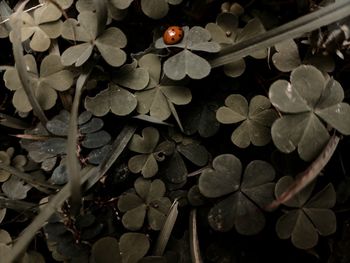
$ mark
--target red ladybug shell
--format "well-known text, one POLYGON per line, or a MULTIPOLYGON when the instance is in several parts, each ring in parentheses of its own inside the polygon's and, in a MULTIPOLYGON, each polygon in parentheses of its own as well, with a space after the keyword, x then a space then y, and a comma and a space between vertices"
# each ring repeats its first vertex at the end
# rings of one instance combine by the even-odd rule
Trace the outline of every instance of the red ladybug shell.
POLYGON ((183 29, 181 27, 177 26, 171 26, 164 32, 163 37, 163 39, 164 43, 168 45, 172 45, 180 42, 182 39, 184 35, 183 29))

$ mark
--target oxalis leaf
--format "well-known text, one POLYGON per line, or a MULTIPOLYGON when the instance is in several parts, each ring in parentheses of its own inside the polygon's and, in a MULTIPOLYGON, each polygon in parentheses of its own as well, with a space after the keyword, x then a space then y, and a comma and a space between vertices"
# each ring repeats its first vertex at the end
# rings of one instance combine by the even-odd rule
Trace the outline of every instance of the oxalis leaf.
POLYGON ((112 237, 105 237, 101 238, 94 243, 92 247, 91 256, 91 262, 98 263, 136 263, 146 254, 150 247, 150 243, 146 235, 139 233, 126 233, 121 236, 120 241, 112 237), (134 248, 137 247, 137 249, 134 248))
POLYGON ((211 198, 227 196, 217 203, 209 212, 208 218, 210 226, 218 231, 228 231, 234 226, 239 233, 247 235, 255 234, 261 231, 265 224, 265 218, 261 210, 264 207, 273 199, 273 193, 274 185, 273 181, 275 174, 273 167, 268 163, 263 161, 257 160, 250 162, 242 175, 242 166, 240 160, 232 154, 224 154, 216 157, 213 161, 213 168, 209 168, 203 171, 199 179, 199 190, 205 196, 211 198))
MULTIPOLYGON (((276 226, 277 235, 282 239, 286 239, 291 238, 292 243, 297 247, 303 249, 309 249, 313 247, 317 244, 319 234, 323 236, 330 235, 336 231, 336 218, 334 212, 330 208, 334 206, 336 199, 336 194, 332 184, 329 184, 323 189, 312 197, 311 195, 315 185, 314 183, 306 187, 285 204, 287 206, 292 208, 278 219, 276 226)), ((280 179, 276 185, 275 192, 276 197, 282 194, 294 182, 292 177, 285 176, 280 179)))
POLYGON ((120 66, 126 61, 126 53, 120 49, 126 46, 127 42, 126 36, 124 34, 121 30, 115 27, 110 27, 98 35, 97 28, 98 19, 96 13, 89 11, 83 11, 78 16, 78 20, 72 19, 68 19, 63 23, 62 36, 67 39, 76 41, 85 42, 69 48, 64 51, 62 55, 62 63, 67 66, 70 65, 75 64, 75 66, 81 66, 88 60, 92 53, 94 47, 96 46, 104 60, 110 65, 116 67, 120 66))
MULTIPOLYGON (((38 71, 35 58, 31 55, 24 55, 26 65, 34 91, 34 93, 41 107, 45 110, 51 109, 55 104, 57 97, 57 91, 64 91, 70 88, 73 83, 73 73, 65 68, 61 63, 59 55, 51 54, 43 59, 40 66, 40 74, 38 71)), ((11 68, 5 71, 4 77, 3 77, 7 88, 15 91, 13 98, 13 105, 21 112, 29 112, 32 108, 32 107, 22 86, 16 68, 11 68)))
MULTIPOLYGON (((229 12, 225 12, 218 15, 215 23, 208 23, 205 28, 209 31, 212 36, 212 40, 218 43, 223 47, 231 46, 237 43, 248 39, 265 32, 266 31, 264 27, 259 19, 255 18, 249 21, 244 28, 238 28, 238 17, 234 14, 229 12)), ((245 70, 246 66, 244 59, 242 58, 224 65, 223 69, 225 74, 230 77, 237 77, 243 74, 245 70)), ((255 58, 260 59, 265 58, 267 54, 266 50, 264 49, 254 53, 248 54, 255 58)))
POLYGON ((164 184, 161 180, 157 179, 153 181, 145 179, 141 177, 136 180, 134 184, 134 192, 128 192, 121 196, 118 201, 118 208, 120 211, 125 213, 122 218, 123 225, 128 229, 133 231, 141 229, 144 223, 145 218, 147 217, 150 228, 157 231, 161 229, 166 219, 168 211, 171 206, 171 202, 168 197, 164 197, 166 189, 164 184))
POLYGON ((271 130, 272 138, 274 143, 279 150, 285 153, 289 153, 298 148, 298 152, 301 158, 307 161, 313 160, 323 148, 326 144, 329 138, 329 133, 325 127, 324 122, 337 130, 341 133, 346 135, 350 135, 350 108, 349 104, 341 102, 344 98, 344 92, 339 82, 331 78, 326 79, 318 69, 312 66, 302 65, 293 70, 290 77, 290 83, 284 80, 278 80, 271 85, 269 92, 269 97, 272 104, 284 114, 281 118, 277 119, 273 124, 271 130))
POLYGON ((124 116, 129 114, 135 109, 137 105, 137 101, 135 96, 131 93, 125 89, 115 84, 110 83, 107 88, 99 93, 94 97, 86 97, 85 102, 85 108, 90 111, 96 116, 104 116, 110 111, 115 114, 119 116, 124 116))
POLYGON ((270 109, 271 105, 267 97, 259 95, 252 98, 249 105, 246 99, 240 95, 231 95, 225 99, 225 106, 218 109, 216 113, 216 117, 219 122, 225 124, 241 123, 232 134, 231 141, 240 148, 247 148, 251 143, 256 146, 264 146, 271 140, 270 128, 277 115, 274 109, 270 109))
POLYGON ((177 44, 173 45, 166 45, 163 40, 163 38, 158 39, 155 44, 156 48, 168 48, 175 47, 184 49, 184 50, 166 60, 163 68, 165 73, 170 79, 177 80, 183 79, 186 75, 194 79, 200 79, 205 77, 209 75, 211 69, 210 65, 208 61, 198 55, 195 54, 191 51, 200 51, 214 53, 220 51, 220 45, 215 42, 210 42, 211 36, 209 32, 205 29, 198 26, 190 28, 186 27, 183 28, 184 32, 184 36, 182 41, 177 44))
POLYGON ((148 54, 144 56, 139 60, 140 69, 141 68, 145 69, 149 72, 150 80, 147 87, 141 91, 137 91, 135 95, 138 101, 137 110, 140 114, 147 114, 160 120, 165 120, 171 115, 172 111, 172 107, 170 107, 170 104, 181 105, 186 105, 191 101, 192 97, 190 90, 186 87, 180 86, 176 83, 170 82, 161 77, 161 65, 159 57, 153 54, 148 54))

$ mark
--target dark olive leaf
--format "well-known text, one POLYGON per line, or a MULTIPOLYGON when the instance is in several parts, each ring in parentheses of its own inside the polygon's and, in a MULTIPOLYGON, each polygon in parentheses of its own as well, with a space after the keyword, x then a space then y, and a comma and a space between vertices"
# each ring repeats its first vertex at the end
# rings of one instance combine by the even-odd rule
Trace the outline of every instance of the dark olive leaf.
POLYGON ((213 136, 218 130, 220 125, 216 118, 216 113, 218 106, 214 103, 207 103, 203 105, 199 104, 195 104, 191 103, 190 108, 186 113, 185 116, 181 116, 183 121, 184 131, 187 135, 193 135, 197 130, 201 137, 205 138, 213 136))
POLYGON ((171 202, 168 197, 163 197, 158 200, 154 200, 149 203, 149 210, 147 214, 148 222, 151 228, 152 229, 157 231, 161 230, 163 226, 166 221, 168 212, 169 212, 169 208, 171 207, 171 202))
POLYGON ((111 151, 112 150, 112 146, 108 144, 100 148, 96 149, 93 150, 89 153, 87 158, 89 163, 97 165, 101 163, 106 159, 108 155, 111 151))
POLYGON ((137 263, 141 258, 145 256, 148 251, 150 247, 150 243, 149 240, 146 235, 139 233, 126 233, 121 236, 119 243, 120 251, 122 255, 123 263, 137 263))
POLYGON ((62 185, 68 182, 68 175, 67 168, 65 164, 61 163, 60 165, 55 168, 50 179, 50 180, 53 184, 62 185))
POLYGON ((198 166, 204 166, 208 161, 208 157, 209 159, 208 153, 205 147, 201 145, 193 143, 191 144, 182 144, 177 146, 177 150, 184 156, 189 160, 198 166))
POLYGON ((33 187, 27 184, 23 181, 13 176, 7 180, 7 181, 2 184, 1 188, 4 193, 8 198, 18 200, 25 199, 27 196, 27 192, 33 187))
POLYGON ((168 12, 169 8, 168 3, 164 0, 141 0, 141 7, 143 12, 149 17, 155 19, 159 19, 165 17, 168 12))
MULTIPOLYGON (((37 70, 37 65, 34 56, 28 54, 24 56, 28 72, 30 73, 30 81, 36 97, 41 107, 45 110, 52 108, 55 104, 57 97, 57 91, 64 91, 70 88, 73 83, 73 73, 70 71, 65 69, 60 61, 60 57, 54 54, 50 54, 43 59, 40 66, 40 74, 37 70)), ((20 82, 16 68, 9 68, 4 75, 4 79, 6 87, 11 90, 15 90, 13 98, 13 103, 17 110, 24 112, 29 112, 32 108, 27 96, 20 82)))
POLYGON ((188 174, 186 166, 180 154, 176 151, 175 151, 173 155, 171 157, 166 163, 166 167, 165 174, 167 181, 174 184, 178 184, 185 183, 187 179, 187 174, 188 174))
POLYGON ((98 240, 93 244, 91 252, 91 261, 95 263, 123 263, 122 258, 120 250, 118 241, 114 238, 112 237, 105 237, 98 240))
POLYGON ((131 172, 136 173, 142 172, 141 173, 144 177, 145 178, 150 178, 156 175, 158 171, 158 165, 153 153, 149 154, 143 154, 134 156, 128 160, 128 166, 131 172))
POLYGON ((152 153, 156 146, 157 146, 159 138, 159 134, 158 130, 152 127, 147 127, 142 130, 142 136, 135 134, 134 135, 131 140, 128 146, 130 150, 140 153, 152 153))
MULTIPOLYGON (((287 211, 278 221, 276 225, 276 230, 279 237, 283 239, 291 238, 292 243, 297 247, 303 249, 308 249, 314 247, 318 241, 318 234, 326 236, 332 234, 336 231, 336 218, 334 212, 328 208, 334 207, 336 196, 335 191, 332 185, 328 184, 324 189, 319 192, 310 199, 314 184, 312 184, 302 190, 285 204, 296 209, 287 211)), ((276 195, 280 194, 293 183, 293 178, 285 176, 280 179, 276 186, 276 195)))
POLYGON ((104 130, 93 133, 89 133, 85 135, 83 140, 81 143, 85 148, 89 148, 92 149, 101 147, 105 145, 110 142, 111 138, 110 134, 104 130))
POLYGON ((0 244, 10 244, 12 241, 12 239, 10 235, 6 230, 0 229, 0 244))
POLYGON ((144 68, 139 68, 135 67, 137 66, 136 60, 130 64, 125 65, 122 67, 120 69, 117 73, 113 78, 113 82, 122 86, 128 88, 135 90, 141 90, 145 88, 149 82, 149 75, 148 71, 144 68))
POLYGON ((224 154, 216 157, 213 161, 213 169, 209 168, 203 171, 199 179, 199 184, 198 184, 200 191, 204 196, 209 197, 219 197, 235 191, 237 190, 240 184, 241 178, 242 167, 241 163, 239 159, 233 155, 229 154, 224 154))
POLYGON ((78 125, 82 125, 88 122, 92 117, 92 113, 88 111, 85 111, 81 113, 78 118, 78 125))
POLYGON ((96 116, 104 116, 110 111, 115 114, 120 116, 124 116, 130 114, 136 107, 137 101, 134 95, 128 91, 114 84, 109 84, 109 87, 99 93, 94 97, 86 97, 85 102, 85 108, 90 111, 96 116))
POLYGON ((272 60, 277 69, 283 72, 288 72, 299 66, 301 64, 301 60, 299 55, 298 48, 296 44, 293 39, 291 39, 282 42, 274 46, 277 52, 272 56, 272 60))
POLYGON ((123 215, 122 222, 125 228, 130 229, 128 230, 135 231, 141 229, 142 225, 143 227, 145 217, 146 215, 146 207, 144 204, 140 206, 135 208, 128 211, 123 215))
POLYGON ((209 223, 215 230, 220 231, 227 231, 231 229, 234 225, 239 233, 247 235, 252 235, 257 233, 261 231, 265 224, 265 219, 261 211, 247 198, 240 192, 236 192, 222 201, 216 204, 210 211, 208 215, 209 223))
POLYGON ((244 120, 245 120, 248 115, 248 103, 246 99, 241 95, 234 94, 229 96, 225 99, 225 103, 226 107, 223 107, 219 108, 216 114, 216 117, 220 123, 229 124, 240 122, 244 120))
POLYGON ((68 122, 57 119, 53 119, 49 121, 48 121, 46 125, 46 127, 48 130, 49 131, 55 135, 60 136, 67 136, 68 130, 68 122))
POLYGON ((194 79, 201 79, 209 75, 211 68, 209 63, 204 59, 188 50, 184 50, 168 59, 164 64, 164 71, 166 75, 170 78, 174 80, 179 80, 183 79, 187 75, 194 79))
POLYGON ((102 119, 98 118, 92 118, 86 123, 79 126, 79 131, 84 134, 97 132, 99 130, 103 127, 104 123, 102 119))
POLYGON ((317 156, 327 143, 329 139, 329 133, 319 119, 312 113, 302 113, 304 114, 292 115, 286 115, 276 120, 271 128, 271 133, 274 144, 279 150, 285 153, 289 153, 293 151, 298 147, 298 152, 301 158, 306 161, 313 160, 317 156))
POLYGON ((233 62, 227 63, 229 64, 224 65, 223 69, 225 74, 228 76, 233 78, 241 76, 244 73, 246 66, 244 59, 240 59, 238 60, 233 62))
POLYGON ((187 196, 189 203, 193 206, 199 206, 205 204, 206 199, 200 192, 198 185, 193 185, 188 192, 187 196))
POLYGON ((107 29, 96 39, 95 44, 102 56, 108 64, 114 67, 122 66, 126 60, 126 53, 120 49, 125 47, 127 43, 127 39, 123 32, 119 29, 115 27, 111 27, 107 29))

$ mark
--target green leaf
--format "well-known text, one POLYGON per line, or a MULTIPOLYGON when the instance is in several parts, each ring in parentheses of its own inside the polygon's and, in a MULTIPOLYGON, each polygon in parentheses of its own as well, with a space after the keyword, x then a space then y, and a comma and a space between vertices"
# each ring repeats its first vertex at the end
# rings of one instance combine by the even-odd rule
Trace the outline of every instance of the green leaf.
POLYGON ((141 7, 143 12, 149 17, 153 19, 158 19, 162 18, 167 15, 169 8, 169 7, 166 1, 164 0, 141 0, 141 7))
POLYGON ((86 97, 85 102, 85 108, 90 111, 96 116, 104 116, 110 111, 115 114, 119 116, 124 116, 130 114, 136 107, 137 101, 134 95, 128 91, 114 84, 110 83, 107 89, 103 90, 94 97, 86 97))
POLYGON ((129 149, 135 152, 142 153, 152 153, 156 146, 157 146, 159 138, 159 134, 158 130, 152 127, 147 127, 142 130, 142 136, 135 134, 129 144, 129 149))
POLYGON ((242 169, 241 163, 238 158, 233 155, 229 154, 224 154, 217 157, 213 160, 213 169, 209 168, 203 171, 199 179, 199 187, 200 191, 204 196, 209 197, 219 197, 235 191, 237 190, 240 184, 241 173, 242 169))
POLYGON ((107 29, 96 39, 95 44, 105 61, 112 66, 117 67, 123 65, 126 60, 126 53, 120 49, 126 46, 127 42, 126 36, 124 34, 121 30, 115 27, 111 27, 107 29))
POLYGON ((216 113, 216 117, 218 121, 224 124, 231 124, 235 123, 240 122, 246 119, 248 115, 248 103, 246 99, 241 95, 239 95, 233 94, 235 95, 231 95, 226 98, 225 103, 226 107, 220 107, 216 113))
POLYGON ((156 160, 153 155, 154 154, 144 154, 140 155, 137 155, 130 158, 128 162, 128 166, 131 172, 136 173, 140 173, 145 177, 143 178, 148 178, 152 177, 157 174, 158 170, 158 165, 156 160))
POLYGON ((272 56, 272 60, 277 69, 283 72, 288 72, 299 66, 301 62, 297 46, 293 39, 291 39, 282 42, 274 46, 277 52, 272 56))
POLYGON ((74 46, 70 47, 63 52, 61 60, 63 65, 68 66, 75 64, 76 68, 82 65, 88 60, 91 55, 93 50, 93 46, 89 43, 84 43, 74 46))
POLYGON ((149 82, 150 81, 150 77, 148 71, 144 68, 140 68, 142 67, 137 68, 137 63, 132 62, 131 64, 123 65, 117 73, 113 78, 113 82, 122 86, 128 88, 135 90, 141 90, 145 88, 149 82))
POLYGON ((128 230, 135 231, 141 229, 142 225, 143 226, 146 213, 146 205, 144 204, 141 205, 133 209, 128 210, 123 216, 122 218, 122 222, 125 228, 130 229, 128 230))
POLYGON ((272 126, 271 131, 273 142, 279 150, 285 153, 289 153, 293 151, 298 147, 298 152, 301 158, 306 161, 311 161, 316 157, 326 144, 329 138, 329 133, 317 117, 312 113, 303 113, 305 114, 291 115, 287 115, 276 120, 272 126))
POLYGON ((136 263, 144 256, 145 256, 148 251, 150 247, 150 243, 146 235, 139 233, 126 233, 121 236, 119 243, 120 251, 122 255, 123 263, 136 263))
POLYGON ((350 135, 350 105, 346 103, 340 103, 338 104, 337 104, 321 110, 317 110, 316 113, 317 115, 329 124, 334 128, 340 132, 345 135, 350 135))
POLYGON ((205 77, 209 75, 211 68, 209 63, 204 59, 188 50, 184 50, 168 59, 164 64, 164 71, 166 75, 170 78, 174 80, 179 80, 183 79, 187 75, 194 79, 200 79, 205 77))
POLYGON ((279 80, 275 82, 270 86, 269 97, 273 105, 283 112, 292 113, 300 113, 310 111, 310 107, 305 100, 297 90, 293 89, 291 85, 288 81, 283 80, 279 80))
MULTIPOLYGON (((278 219, 276 226, 276 230, 279 237, 283 239, 291 238, 292 243, 297 247, 303 249, 308 249, 314 247, 318 241, 318 233, 325 236, 332 234, 336 231, 336 218, 334 212, 329 209, 335 205, 336 194, 333 186, 329 184, 310 199, 311 194, 315 184, 311 184, 298 193, 290 200, 284 204, 290 207, 297 208, 288 211, 278 219)), ((275 191, 277 196, 283 193, 293 182, 293 178, 286 176, 280 179, 276 185, 275 191)))
POLYGON ((92 262, 97 263, 123 263, 121 253, 118 242, 115 238, 111 237, 103 237, 98 240, 93 244, 91 252, 91 256, 92 262))

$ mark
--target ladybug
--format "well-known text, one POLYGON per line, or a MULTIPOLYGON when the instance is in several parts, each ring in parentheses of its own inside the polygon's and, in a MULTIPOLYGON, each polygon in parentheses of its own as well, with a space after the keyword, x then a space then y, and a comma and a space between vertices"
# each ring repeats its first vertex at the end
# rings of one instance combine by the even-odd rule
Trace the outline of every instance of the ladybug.
POLYGON ((181 27, 177 26, 171 26, 167 28, 163 35, 163 40, 165 44, 170 45, 176 44, 180 42, 182 39, 184 35, 183 29, 181 27))

